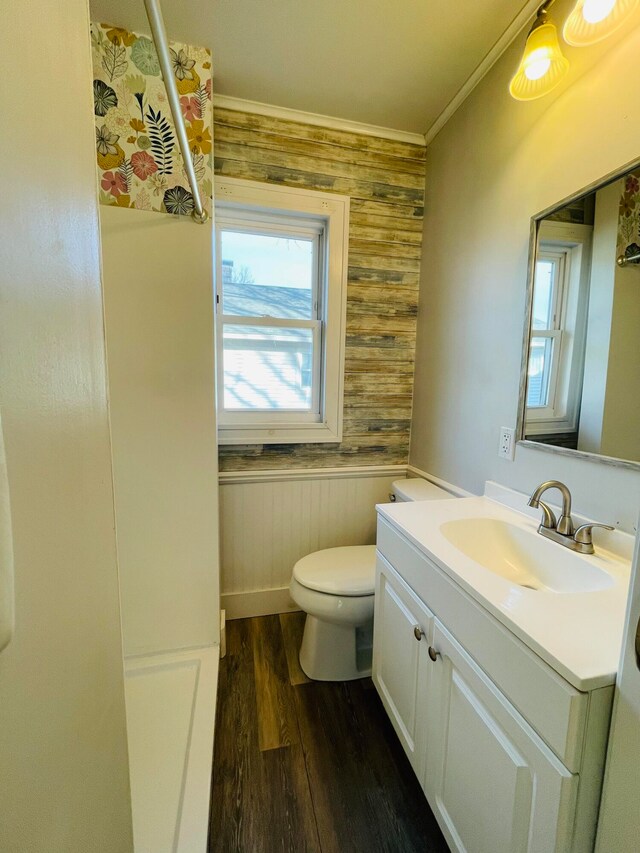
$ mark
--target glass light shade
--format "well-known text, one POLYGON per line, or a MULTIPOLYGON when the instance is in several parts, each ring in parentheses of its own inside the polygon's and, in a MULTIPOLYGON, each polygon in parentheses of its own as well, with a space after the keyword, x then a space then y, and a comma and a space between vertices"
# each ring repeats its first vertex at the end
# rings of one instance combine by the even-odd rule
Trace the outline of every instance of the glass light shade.
POLYGON ((573 10, 565 22, 563 30, 563 37, 568 44, 580 47, 592 45, 606 38, 621 26, 638 8, 640 4, 640 0, 578 0, 573 10))
POLYGON ((555 25, 549 22, 545 22, 532 30, 527 39, 523 56, 518 69, 510 84, 510 93, 516 100, 532 100, 545 95, 557 85, 568 70, 569 62, 563 55, 559 44, 555 25))

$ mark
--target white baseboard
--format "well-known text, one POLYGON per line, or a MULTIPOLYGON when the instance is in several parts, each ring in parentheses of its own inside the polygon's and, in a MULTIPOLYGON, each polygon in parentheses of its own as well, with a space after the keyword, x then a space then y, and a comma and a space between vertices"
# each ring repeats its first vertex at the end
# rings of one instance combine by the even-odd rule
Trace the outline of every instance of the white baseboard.
POLYGON ((220 660, 226 656, 226 612, 223 608, 220 612, 220 660))
POLYGON ((229 593, 221 595, 221 603, 226 612, 226 621, 230 620, 275 614, 293 611, 301 609, 290 599, 288 586, 279 588, 237 593, 229 593))

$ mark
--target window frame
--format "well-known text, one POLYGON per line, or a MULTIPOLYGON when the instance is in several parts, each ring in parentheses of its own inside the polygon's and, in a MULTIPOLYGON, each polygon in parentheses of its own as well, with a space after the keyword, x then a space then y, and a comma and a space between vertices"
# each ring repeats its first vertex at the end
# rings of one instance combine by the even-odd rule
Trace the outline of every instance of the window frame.
POLYGON ((531 339, 538 337, 549 337, 553 339, 554 352, 552 360, 548 405, 544 407, 531 407, 527 406, 528 384, 525 393, 526 435, 543 435, 549 433, 572 432, 577 428, 581 388, 580 379, 584 355, 593 226, 553 221, 544 221, 539 224, 536 260, 546 257, 558 259, 560 280, 554 288, 553 307, 554 315, 550 330, 530 329, 527 366, 531 357, 531 339))
POLYGON ((217 366, 217 380, 220 393, 218 401, 219 421, 221 425, 255 425, 258 413, 263 424, 283 424, 293 418, 301 423, 318 423, 321 419, 322 364, 323 306, 322 281, 323 283, 326 228, 324 220, 309 220, 302 223, 299 218, 277 216, 261 211, 233 211, 229 216, 221 210, 217 217, 215 230, 216 246, 216 257, 222 261, 221 238, 225 231, 255 235, 302 239, 312 244, 312 281, 311 292, 313 316, 308 319, 291 319, 267 315, 235 315, 225 313, 224 280, 221 266, 217 281, 216 300, 219 332, 221 345, 217 366), (224 406, 224 326, 237 326, 304 329, 311 329, 313 350, 311 405, 310 409, 277 409, 256 408, 250 410, 224 406))
POLYGON ((551 261, 553 265, 552 291, 550 303, 551 320, 546 328, 533 328, 533 319, 530 337, 529 364, 531 360, 534 338, 547 338, 552 341, 551 360, 547 369, 549 373, 547 403, 543 406, 527 406, 530 420, 552 420, 558 418, 558 412, 562 405, 559 388, 563 358, 563 327, 566 311, 566 298, 570 284, 571 264, 571 257, 568 249, 541 243, 536 258, 536 271, 538 262, 542 260, 551 261))
POLYGON ((260 183, 236 178, 215 178, 215 257, 217 393, 218 409, 218 436, 220 444, 248 444, 341 442, 342 438, 347 281, 349 197, 331 193, 260 183), (235 230, 246 230, 252 233, 270 233, 266 223, 271 223, 273 235, 280 229, 297 229, 307 239, 311 230, 318 229, 318 243, 314 265, 316 269, 315 319, 307 320, 262 317, 257 324, 255 317, 224 315, 224 308, 220 232, 231 224, 235 230), (236 319, 241 324, 299 328, 310 327, 319 344, 314 347, 313 392, 316 396, 312 412, 291 410, 236 410, 224 407, 223 356, 223 323, 232 323, 236 319), (249 227, 257 221, 260 228, 249 227))

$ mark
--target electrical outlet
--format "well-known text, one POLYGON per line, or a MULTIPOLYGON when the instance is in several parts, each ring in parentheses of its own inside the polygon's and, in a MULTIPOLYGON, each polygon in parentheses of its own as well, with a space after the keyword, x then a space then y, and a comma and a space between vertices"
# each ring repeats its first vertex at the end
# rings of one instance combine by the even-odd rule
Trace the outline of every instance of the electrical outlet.
POLYGON ((514 442, 515 431, 513 428, 501 427, 500 432, 500 436, 498 452, 498 456, 512 461, 514 460, 515 448, 515 440, 514 442))

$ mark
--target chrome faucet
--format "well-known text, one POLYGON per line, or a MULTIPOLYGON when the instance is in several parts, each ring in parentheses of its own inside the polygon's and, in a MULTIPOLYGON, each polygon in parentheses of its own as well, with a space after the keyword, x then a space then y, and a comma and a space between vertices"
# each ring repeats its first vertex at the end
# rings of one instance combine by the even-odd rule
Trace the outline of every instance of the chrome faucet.
POLYGON ((576 530, 571 516, 571 495, 567 486, 558 480, 549 480, 539 485, 532 494, 528 502, 529 506, 541 509, 543 514, 541 522, 538 528, 538 533, 575 551, 585 554, 593 554, 592 529, 596 527, 613 530, 613 526, 597 523, 588 523, 581 526, 576 530), (540 499, 543 493, 552 488, 558 489, 562 496, 562 513, 558 521, 549 506, 540 499))
POLYGON ((574 531, 574 526, 571 517, 571 495, 567 486, 559 481, 555 480, 549 480, 538 486, 533 493, 528 501, 528 505, 535 508, 541 508, 543 512, 543 518, 541 523, 541 527, 547 530, 556 530, 559 534, 566 535, 572 535, 574 531), (542 494, 552 488, 556 488, 562 493, 562 513, 561 518, 557 522, 553 511, 543 502, 539 500, 542 494))

